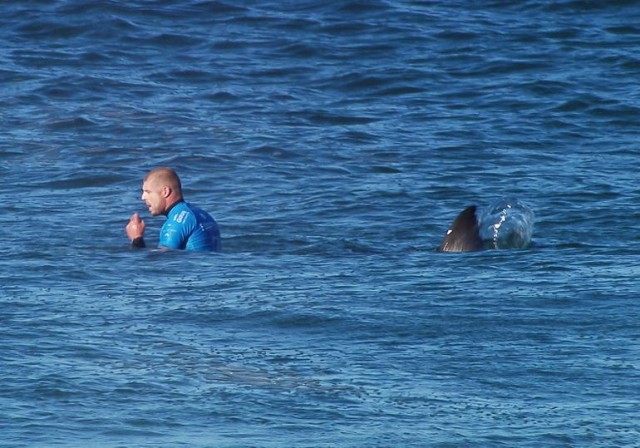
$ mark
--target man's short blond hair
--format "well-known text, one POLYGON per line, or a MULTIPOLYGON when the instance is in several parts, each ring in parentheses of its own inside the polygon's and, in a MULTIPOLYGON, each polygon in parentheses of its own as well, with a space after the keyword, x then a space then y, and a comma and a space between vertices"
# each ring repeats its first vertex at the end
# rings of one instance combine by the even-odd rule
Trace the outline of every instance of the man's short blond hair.
POLYGON ((177 173, 173 169, 166 167, 157 167, 148 172, 145 176, 143 181, 153 180, 151 181, 157 182, 163 186, 169 186, 177 195, 182 196, 182 187, 180 179, 177 173))

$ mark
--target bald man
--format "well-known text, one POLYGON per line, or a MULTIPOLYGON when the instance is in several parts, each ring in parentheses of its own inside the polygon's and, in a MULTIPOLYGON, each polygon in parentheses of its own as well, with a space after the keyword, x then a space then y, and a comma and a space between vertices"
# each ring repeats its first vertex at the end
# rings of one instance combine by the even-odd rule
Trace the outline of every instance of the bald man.
MULTIPOLYGON (((210 251, 221 251, 220 231, 216 222, 210 215, 199 208, 185 202, 182 193, 181 182, 176 172, 170 168, 160 167, 152 170, 144 176, 141 197, 152 216, 165 215, 167 218, 162 227, 160 234, 159 248, 210 251)), ((131 217, 126 227, 126 232, 131 242, 132 247, 140 248, 145 247, 144 237, 145 223, 136 211, 131 217)))

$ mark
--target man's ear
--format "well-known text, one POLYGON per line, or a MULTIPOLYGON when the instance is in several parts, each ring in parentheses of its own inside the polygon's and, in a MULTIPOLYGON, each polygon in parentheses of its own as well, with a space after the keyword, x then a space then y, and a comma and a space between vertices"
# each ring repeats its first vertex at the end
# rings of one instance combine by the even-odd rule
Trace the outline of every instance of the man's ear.
POLYGON ((162 190, 163 197, 167 198, 171 195, 172 191, 171 187, 167 186, 164 186, 162 190))

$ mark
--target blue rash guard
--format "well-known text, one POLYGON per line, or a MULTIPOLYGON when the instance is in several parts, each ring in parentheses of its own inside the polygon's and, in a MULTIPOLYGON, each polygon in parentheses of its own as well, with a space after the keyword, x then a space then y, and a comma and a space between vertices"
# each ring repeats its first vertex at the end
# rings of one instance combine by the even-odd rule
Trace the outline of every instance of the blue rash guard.
POLYGON ((160 239, 159 246, 174 249, 180 249, 206 251, 221 251, 221 238, 219 228, 216 222, 209 214, 202 210, 183 201, 179 201, 169 211, 160 233, 160 239))

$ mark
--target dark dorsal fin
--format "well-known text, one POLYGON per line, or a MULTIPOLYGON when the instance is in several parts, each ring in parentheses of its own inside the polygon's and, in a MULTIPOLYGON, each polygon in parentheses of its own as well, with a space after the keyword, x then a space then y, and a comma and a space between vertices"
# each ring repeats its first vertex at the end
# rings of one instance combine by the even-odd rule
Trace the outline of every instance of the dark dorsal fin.
POLYGON ((456 252, 475 251, 483 249, 483 243, 479 235, 478 221, 476 215, 476 206, 469 206, 462 211, 457 217, 451 226, 438 249, 439 252, 456 252))

